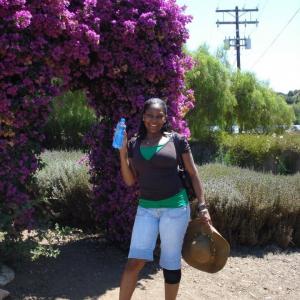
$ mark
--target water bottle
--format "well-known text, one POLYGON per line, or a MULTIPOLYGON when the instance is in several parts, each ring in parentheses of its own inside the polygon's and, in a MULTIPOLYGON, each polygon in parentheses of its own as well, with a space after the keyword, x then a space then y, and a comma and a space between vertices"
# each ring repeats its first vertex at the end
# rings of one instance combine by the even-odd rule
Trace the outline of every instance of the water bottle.
POLYGON ((117 149, 118 149, 122 148, 123 144, 123 141, 126 127, 125 122, 125 118, 121 118, 116 127, 116 129, 114 135, 113 142, 112 146, 117 149))

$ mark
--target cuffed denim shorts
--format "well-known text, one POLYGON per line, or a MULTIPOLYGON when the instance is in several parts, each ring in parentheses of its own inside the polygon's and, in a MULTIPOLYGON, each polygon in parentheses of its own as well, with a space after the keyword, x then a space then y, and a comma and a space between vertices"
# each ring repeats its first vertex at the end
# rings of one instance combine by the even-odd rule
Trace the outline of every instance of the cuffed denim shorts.
POLYGON ((190 208, 188 204, 187 206, 175 208, 145 208, 138 206, 132 233, 129 253, 128 258, 145 259, 143 260, 153 261, 153 253, 156 243, 158 235, 160 235, 161 247, 161 252, 159 264, 163 268, 170 270, 176 270, 181 268, 181 253, 184 236, 190 219, 190 208))

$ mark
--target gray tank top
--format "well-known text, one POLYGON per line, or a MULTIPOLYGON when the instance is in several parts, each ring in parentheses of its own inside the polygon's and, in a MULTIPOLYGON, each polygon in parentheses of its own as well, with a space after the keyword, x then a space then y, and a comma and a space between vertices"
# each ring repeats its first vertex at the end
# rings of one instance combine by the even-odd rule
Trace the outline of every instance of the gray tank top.
MULTIPOLYGON (((135 137, 130 140, 128 144, 128 157, 132 159, 132 165, 136 172, 140 193, 140 198, 155 200, 162 200, 173 196, 180 192, 183 187, 179 176, 178 175, 178 161, 172 133, 169 141, 149 160, 144 159, 140 151, 141 140, 139 137, 135 137)), ((186 138, 174 132, 178 138, 178 155, 185 153, 190 152, 190 147, 186 138)))

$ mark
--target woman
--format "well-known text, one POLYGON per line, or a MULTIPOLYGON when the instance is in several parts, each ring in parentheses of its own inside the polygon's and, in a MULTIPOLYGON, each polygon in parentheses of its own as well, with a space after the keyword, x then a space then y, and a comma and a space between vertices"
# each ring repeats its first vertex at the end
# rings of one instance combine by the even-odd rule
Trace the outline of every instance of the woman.
MULTIPOLYGON (((142 114, 142 120, 137 138, 132 138, 127 145, 127 137, 125 137, 123 146, 120 150, 121 173, 126 184, 131 187, 137 180, 140 188, 139 204, 133 228, 128 259, 121 279, 119 300, 130 300, 135 288, 139 273, 147 261, 153 261, 153 253, 158 235, 160 235, 161 247, 160 265, 162 268, 165 281, 165 300, 171 300, 176 299, 181 277, 181 251, 184 237, 190 217, 190 209, 187 195, 178 175, 178 164, 173 137, 176 133, 172 132, 167 119, 167 108, 165 102, 158 98, 152 98, 145 102, 142 114)), ((187 140, 183 137, 178 135, 179 143, 179 151, 186 170, 189 174, 198 200, 199 216, 203 222, 211 223, 210 216, 205 204, 203 189, 187 140)))

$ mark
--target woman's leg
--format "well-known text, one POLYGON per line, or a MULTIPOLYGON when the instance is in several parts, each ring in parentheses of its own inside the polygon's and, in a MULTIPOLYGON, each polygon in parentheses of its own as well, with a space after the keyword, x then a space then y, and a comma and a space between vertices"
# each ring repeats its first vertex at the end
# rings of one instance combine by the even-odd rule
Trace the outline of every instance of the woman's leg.
POLYGON ((161 249, 160 266, 164 268, 165 286, 165 300, 175 300, 178 292, 181 275, 181 253, 184 236, 187 228, 190 217, 190 210, 189 206, 185 206, 187 207, 171 208, 166 210, 160 219, 159 230, 161 242, 161 249))
POLYGON ((181 269, 175 270, 171 270, 163 269, 163 271, 165 282, 165 299, 168 300, 175 300, 178 292, 180 280, 181 280, 181 269))
POLYGON ((135 289, 138 278, 138 274, 145 264, 146 260, 136 259, 131 259, 129 258, 126 264, 121 278, 120 289, 119 299, 122 300, 130 300, 135 289))
POLYGON ((153 252, 156 242, 158 234, 158 218, 153 209, 149 209, 138 207, 132 232, 129 255, 128 256, 128 262, 127 262, 121 279, 119 299, 122 300, 130 300, 133 293, 137 283, 139 271, 142 269, 146 261, 153 261, 153 252))
POLYGON ((165 300, 176 300, 176 299, 178 293, 179 287, 179 283, 175 284, 169 284, 165 283, 165 300))

